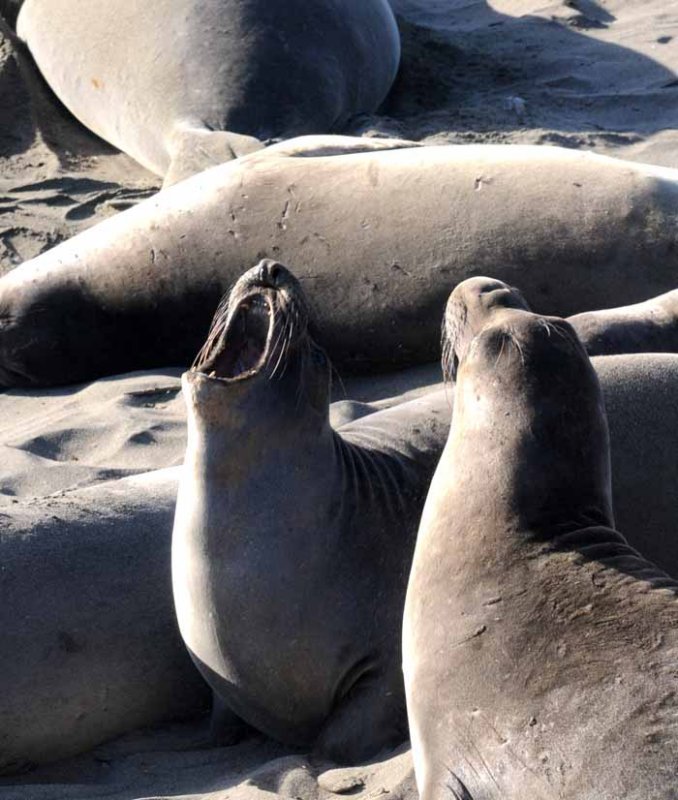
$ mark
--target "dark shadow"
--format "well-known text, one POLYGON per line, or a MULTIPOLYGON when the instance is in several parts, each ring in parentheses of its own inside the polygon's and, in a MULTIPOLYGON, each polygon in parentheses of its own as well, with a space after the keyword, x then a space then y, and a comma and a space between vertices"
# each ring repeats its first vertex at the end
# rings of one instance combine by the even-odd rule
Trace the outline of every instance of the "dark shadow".
POLYGON ((16 58, 11 55, 12 46, 6 37, 1 36, 3 32, 0 28, 0 55, 3 59, 0 63, 0 150, 4 155, 9 156, 24 152, 30 147, 34 139, 35 131, 35 124, 31 111, 31 98, 20 71, 16 58))
POLYGON ((647 584, 648 588, 665 590, 668 599, 668 593, 678 597, 678 582, 642 555, 639 551, 632 547, 621 533, 612 528, 593 524, 589 528, 584 521, 580 527, 574 527, 571 532, 553 537, 550 543, 554 552, 568 552, 577 553, 583 561, 595 563, 606 569, 623 574, 647 584))
MULTIPOLYGON (((593 132, 611 144, 627 144, 662 129, 678 127, 678 82, 676 73, 637 51, 593 38, 596 31, 614 26, 617 19, 594 0, 564 0, 561 13, 548 19, 531 15, 513 17, 496 12, 485 0, 391 0, 395 11, 399 12, 403 51, 400 75, 381 111, 399 124, 403 134, 415 139, 440 133, 544 129, 544 141, 579 147, 588 141, 570 133, 593 132), (563 135, 550 137, 547 131, 562 131, 563 135)), ((655 45, 660 48, 673 38, 658 31, 655 45)))
POLYGON ((12 31, 14 31, 16 27, 16 21, 20 10, 25 0, 0 0, 0 15, 6 22, 12 31))
MULTIPOLYGON (((204 718, 190 722, 174 723, 140 730, 111 741, 79 756, 39 767, 27 773, 8 777, 0 777, 0 789, 11 789, 13 797, 67 797, 69 788, 79 797, 115 796, 116 800, 136 800, 140 797, 178 797, 227 792, 249 779, 255 785, 267 777, 266 768, 275 776, 276 767, 280 768, 280 760, 291 756, 288 749, 260 735, 254 735, 236 746, 224 747, 210 745, 208 720, 204 718)), ((270 778, 265 784, 274 783, 270 778)))

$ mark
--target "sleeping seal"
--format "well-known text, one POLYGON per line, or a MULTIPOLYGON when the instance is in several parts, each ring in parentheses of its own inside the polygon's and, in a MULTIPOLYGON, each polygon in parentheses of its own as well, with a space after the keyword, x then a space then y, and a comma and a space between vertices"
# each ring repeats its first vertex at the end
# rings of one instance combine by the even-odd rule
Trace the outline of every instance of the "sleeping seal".
POLYGON ((678 738, 675 686, 678 660, 678 585, 632 549, 614 526, 611 497, 609 440, 602 393, 594 370, 572 327, 565 321, 492 302, 492 294, 506 289, 489 287, 486 302, 461 317, 462 305, 451 299, 445 323, 449 369, 457 372, 453 425, 424 507, 406 600, 403 640, 405 678, 416 775, 422 799, 495 800, 617 800, 674 799, 678 738))
POLYGON ((25 0, 17 19, 17 33, 27 44, 43 76, 65 106, 88 128, 170 183, 219 162, 260 148, 261 140, 340 130, 353 115, 374 112, 386 96, 397 73, 400 55, 400 38, 388 0, 201 0, 25 0))
POLYGON ((267 260, 243 276, 221 306, 195 365, 182 379, 188 411, 188 445, 178 497, 172 547, 173 588, 180 629, 191 656, 215 692, 216 725, 221 724, 225 705, 252 726, 288 744, 315 747, 320 754, 341 762, 359 762, 407 738, 407 728, 400 662, 400 631, 405 590, 420 510, 448 426, 443 402, 407 404, 346 427, 342 436, 329 427, 330 364, 315 338, 304 296, 292 275, 283 266, 267 260))
POLYGON ((573 316, 568 319, 590 355, 605 355, 638 352, 678 352, 678 290, 673 290, 657 297, 629 306, 581 313, 573 316))
POLYGON ((135 369, 189 364, 201 343, 221 296, 245 270, 264 256, 293 264, 311 303, 322 319, 324 344, 337 367, 366 372, 432 361, 439 357, 439 322, 450 290, 470 275, 492 270, 498 278, 520 285, 532 307, 562 315, 631 302, 675 288, 678 265, 678 171, 630 163, 558 147, 477 145, 421 147, 346 137, 307 137, 285 143, 208 170, 63 243, 0 278, 0 386, 62 384, 135 369))
POLYGON ((47 497, 24 500, 2 507, 0 527, 0 731, 0 775, 24 770, 30 766, 75 755, 131 730, 201 713, 207 706, 210 693, 185 652, 173 613, 170 572, 170 538, 179 469, 174 467, 47 497))

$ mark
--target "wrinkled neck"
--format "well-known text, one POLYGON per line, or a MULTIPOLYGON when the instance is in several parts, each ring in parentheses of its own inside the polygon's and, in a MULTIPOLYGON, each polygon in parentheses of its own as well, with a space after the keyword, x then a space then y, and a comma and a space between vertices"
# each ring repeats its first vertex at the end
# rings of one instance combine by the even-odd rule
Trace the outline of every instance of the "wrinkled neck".
POLYGON ((247 381, 222 384, 202 378, 191 379, 184 376, 183 385, 187 409, 188 436, 186 461, 220 473, 226 472, 235 464, 264 459, 280 450, 292 452, 320 446, 331 446, 331 432, 327 409, 322 413, 282 387, 259 376, 247 381))
POLYGON ((611 500, 609 438, 602 397, 588 361, 584 366, 587 375, 540 373, 507 367, 488 376, 484 371, 467 370, 458 383, 455 398, 455 413, 448 442, 440 466, 454 476, 452 485, 470 514, 473 506, 486 513, 489 508, 496 518, 499 531, 503 522, 510 528, 542 541, 578 528, 592 526, 614 527, 611 500))

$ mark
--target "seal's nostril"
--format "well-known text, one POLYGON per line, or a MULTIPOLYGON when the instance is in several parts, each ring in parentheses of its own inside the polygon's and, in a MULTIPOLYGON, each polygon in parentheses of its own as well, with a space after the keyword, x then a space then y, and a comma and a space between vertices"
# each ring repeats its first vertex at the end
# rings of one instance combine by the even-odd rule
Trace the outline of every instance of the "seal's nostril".
POLYGON ((260 285, 275 287, 278 282, 283 277, 284 267, 272 259, 263 259, 258 266, 257 281, 260 285))

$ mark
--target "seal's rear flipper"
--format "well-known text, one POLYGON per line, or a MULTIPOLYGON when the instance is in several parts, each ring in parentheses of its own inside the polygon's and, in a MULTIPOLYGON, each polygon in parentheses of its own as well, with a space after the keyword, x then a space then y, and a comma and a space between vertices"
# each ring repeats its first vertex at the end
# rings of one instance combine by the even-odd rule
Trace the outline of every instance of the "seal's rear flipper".
POLYGON ((375 675, 361 679, 336 706, 318 737, 314 747, 314 754, 341 764, 362 764, 386 750, 391 750, 404 742, 408 735, 407 718, 402 690, 398 683, 388 682, 386 677, 375 675))
POLYGON ((263 143, 254 137, 226 131, 213 131, 197 128, 180 128, 173 133, 170 148, 172 159, 163 183, 163 189, 216 165, 256 151, 263 148, 263 143))
POLYGON ((213 698, 210 719, 210 740, 214 746, 231 746, 243 740, 253 730, 241 718, 236 715, 217 693, 213 690, 213 698))

